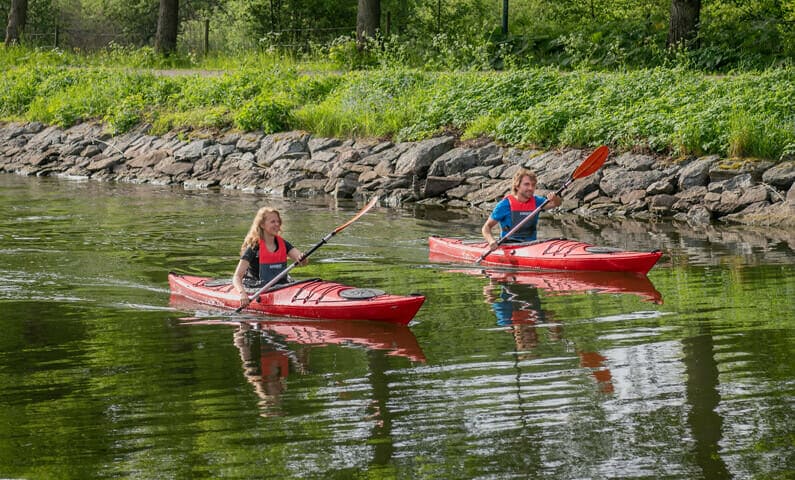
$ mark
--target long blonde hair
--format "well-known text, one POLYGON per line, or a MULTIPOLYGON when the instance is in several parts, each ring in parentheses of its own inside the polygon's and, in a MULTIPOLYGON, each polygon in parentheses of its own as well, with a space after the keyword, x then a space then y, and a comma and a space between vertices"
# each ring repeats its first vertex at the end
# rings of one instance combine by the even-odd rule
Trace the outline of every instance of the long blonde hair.
POLYGON ((515 197, 518 192, 518 189, 520 185, 523 178, 528 177, 536 183, 537 183, 537 178, 536 174, 532 171, 525 168, 519 168, 515 173, 512 180, 512 187, 511 192, 515 197))
POLYGON ((264 233, 261 225, 264 221, 266 216, 271 213, 275 213, 281 221, 281 217, 279 211, 270 207, 262 207, 257 212, 246 236, 241 247, 241 256, 245 251, 249 247, 253 248, 259 244, 260 239, 264 239, 264 233))

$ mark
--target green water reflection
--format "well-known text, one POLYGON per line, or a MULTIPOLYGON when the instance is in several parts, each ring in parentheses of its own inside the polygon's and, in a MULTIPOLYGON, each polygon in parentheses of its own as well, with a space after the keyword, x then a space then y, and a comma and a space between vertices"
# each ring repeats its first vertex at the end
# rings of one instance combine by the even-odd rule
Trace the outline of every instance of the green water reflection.
POLYGON ((795 475, 793 402, 795 386, 795 303, 794 232, 727 227, 697 230, 619 220, 545 219, 543 233, 633 249, 664 249, 665 256, 646 278, 483 271, 428 262, 426 237, 433 234, 472 235, 483 221, 478 213, 427 208, 376 209, 336 238, 295 273, 405 294, 419 291, 429 298, 409 328, 364 324, 344 325, 232 316, 171 300, 165 276, 169 270, 213 276, 230 276, 253 211, 267 201, 284 210, 285 236, 297 246, 310 246, 358 210, 357 203, 334 204, 323 199, 271 199, 253 194, 2 176, 0 184, 0 478, 788 478, 795 475))

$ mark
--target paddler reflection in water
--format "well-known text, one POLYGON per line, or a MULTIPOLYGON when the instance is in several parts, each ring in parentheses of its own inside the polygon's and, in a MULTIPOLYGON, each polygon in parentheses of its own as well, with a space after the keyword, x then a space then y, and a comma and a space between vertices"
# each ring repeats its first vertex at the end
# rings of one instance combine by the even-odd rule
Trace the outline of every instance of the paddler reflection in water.
MULTIPOLYGON (((240 296, 241 307, 247 306, 250 302, 246 288, 258 288, 270 281, 287 268, 287 257, 297 262, 303 255, 301 251, 294 247, 280 236, 282 223, 279 212, 275 209, 268 207, 263 207, 258 210, 241 247, 241 256, 233 278, 233 285, 240 296)), ((279 283, 289 281, 286 275, 279 283)), ((309 261, 306 259, 299 264, 306 265, 309 261)))
POLYGON ((238 348, 242 363, 244 376, 253 387, 255 393, 260 399, 258 403, 262 416, 276 416, 281 414, 280 408, 281 396, 286 388, 286 380, 290 370, 291 362, 299 373, 305 373, 307 369, 306 365, 309 361, 305 357, 308 353, 304 348, 295 353, 287 347, 269 336, 267 332, 260 331, 256 323, 252 324, 242 321, 239 328, 234 335, 234 344, 238 348))
MULTIPOLYGON (((540 298, 537 289, 533 287, 524 286, 517 295, 513 290, 522 286, 499 284, 490 278, 490 284, 483 288, 486 302, 490 304, 496 316, 498 326, 510 328, 515 340, 517 350, 521 352, 520 358, 528 357, 532 349, 537 347, 539 340, 536 325, 547 322, 547 312, 542 310, 540 298)), ((551 340, 556 341, 560 339, 560 325, 554 324, 548 326, 551 340)))
MULTIPOLYGON (((497 242, 492 233, 493 228, 499 224, 501 231, 501 238, 545 201, 544 197, 535 195, 535 189, 537 182, 537 178, 534 172, 521 167, 513 176, 511 193, 497 203, 489 217, 482 227, 482 235, 492 250, 497 248, 497 242)), ((514 233, 508 241, 525 242, 536 240, 537 236, 538 215, 533 219, 528 221, 521 229, 514 233)), ((549 197, 549 202, 542 208, 546 210, 560 206, 562 199, 553 193, 549 197)))
MULTIPOLYGON (((490 304, 497 318, 497 325, 510 328, 517 350, 517 358, 521 360, 533 357, 532 350, 538 346, 539 342, 537 327, 545 323, 549 334, 548 338, 552 342, 564 341, 562 324, 556 323, 547 323, 552 319, 553 313, 542 310, 540 296, 537 288, 515 283, 510 283, 510 287, 504 282, 515 282, 516 278, 509 275, 498 283, 495 279, 489 276, 490 282, 484 289, 485 301, 490 304)), ((582 350, 575 346, 575 350, 579 358, 579 365, 590 370, 599 387, 600 392, 605 393, 613 392, 612 374, 606 364, 607 358, 597 352, 582 350)))

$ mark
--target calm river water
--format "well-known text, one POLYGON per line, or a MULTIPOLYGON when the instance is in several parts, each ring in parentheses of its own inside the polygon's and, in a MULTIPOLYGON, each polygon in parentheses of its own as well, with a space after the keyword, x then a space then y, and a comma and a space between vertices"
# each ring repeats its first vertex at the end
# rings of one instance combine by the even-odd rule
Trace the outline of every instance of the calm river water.
POLYGON ((669 224, 545 217, 541 225, 542 237, 562 236, 629 249, 662 249, 665 254, 646 279, 619 276, 489 272, 428 261, 428 235, 475 236, 485 217, 477 213, 429 208, 374 209, 313 255, 309 266, 294 270, 296 276, 316 277, 403 294, 422 292, 428 299, 409 328, 372 323, 291 322, 236 316, 170 300, 166 272, 231 276, 240 244, 256 208, 269 203, 283 210, 286 238, 305 250, 356 212, 362 204, 312 200, 272 199, 254 194, 0 175, 0 478, 335 478, 402 479, 795 478, 795 242, 795 232, 727 227, 679 230, 669 224))

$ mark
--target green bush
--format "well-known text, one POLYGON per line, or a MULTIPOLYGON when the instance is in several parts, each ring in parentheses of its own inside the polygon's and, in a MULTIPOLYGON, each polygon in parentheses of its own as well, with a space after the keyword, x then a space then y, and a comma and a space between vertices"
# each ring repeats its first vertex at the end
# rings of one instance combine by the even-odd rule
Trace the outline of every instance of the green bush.
POLYGON ((115 134, 127 131, 139 124, 143 121, 143 114, 146 108, 146 102, 142 94, 135 94, 122 99, 119 103, 113 106, 103 119, 107 124, 111 133, 115 134))
POLYGON ((290 128, 291 110, 291 106, 288 102, 271 97, 267 95, 260 95, 242 105, 234 116, 234 122, 237 127, 243 130, 261 130, 267 134, 286 130, 290 128))

